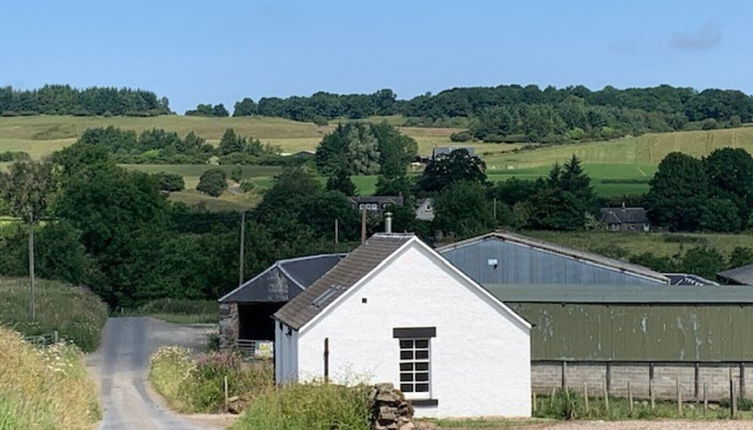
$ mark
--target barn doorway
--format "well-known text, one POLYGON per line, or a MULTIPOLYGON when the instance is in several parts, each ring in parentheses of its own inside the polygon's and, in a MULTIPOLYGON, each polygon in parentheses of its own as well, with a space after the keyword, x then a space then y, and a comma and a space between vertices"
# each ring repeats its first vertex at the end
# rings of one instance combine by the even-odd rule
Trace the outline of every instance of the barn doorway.
POLYGON ((263 340, 270 341, 274 341, 275 333, 274 320, 273 322, 272 315, 283 306, 286 302, 258 302, 254 303, 244 303, 238 305, 239 319, 239 340, 249 340, 258 341, 263 340))

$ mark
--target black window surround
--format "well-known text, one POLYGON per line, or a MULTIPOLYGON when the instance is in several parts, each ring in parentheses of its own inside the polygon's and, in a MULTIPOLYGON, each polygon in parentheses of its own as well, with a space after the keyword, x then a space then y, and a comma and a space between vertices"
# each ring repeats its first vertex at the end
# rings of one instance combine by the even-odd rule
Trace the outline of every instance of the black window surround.
POLYGON ((393 328, 393 338, 431 338, 436 337, 436 327, 418 327, 414 328, 393 328))
POLYGON ((408 401, 412 406, 417 407, 431 407, 438 406, 438 399, 408 399, 408 401))

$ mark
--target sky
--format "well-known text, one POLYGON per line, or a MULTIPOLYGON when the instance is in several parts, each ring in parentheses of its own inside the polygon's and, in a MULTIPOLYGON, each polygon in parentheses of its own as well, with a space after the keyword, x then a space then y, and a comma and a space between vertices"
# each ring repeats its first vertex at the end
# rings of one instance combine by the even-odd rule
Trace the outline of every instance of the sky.
POLYGON ((245 97, 309 95, 319 90, 340 93, 369 93, 391 87, 401 99, 461 86, 491 86, 510 83, 564 86, 581 84, 596 90, 608 85, 620 88, 667 84, 697 88, 734 88, 753 94, 751 42, 753 38, 753 2, 665 1, 489 1, 473 0, 285 1, 171 1, 167 0, 91 1, 0 1, 0 85, 30 90, 48 83, 67 83, 76 87, 105 86, 143 88, 169 98, 172 109, 180 113, 201 103, 223 103, 231 110, 235 102, 245 97))

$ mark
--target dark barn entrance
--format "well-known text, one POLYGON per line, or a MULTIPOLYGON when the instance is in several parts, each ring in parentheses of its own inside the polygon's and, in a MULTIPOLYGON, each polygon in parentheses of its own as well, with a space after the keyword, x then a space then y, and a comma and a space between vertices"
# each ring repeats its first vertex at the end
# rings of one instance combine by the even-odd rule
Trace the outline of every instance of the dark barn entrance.
POLYGON ((238 303, 239 323, 239 339, 244 340, 263 340, 274 341, 275 333, 272 315, 286 303, 284 302, 259 302, 255 303, 238 303))

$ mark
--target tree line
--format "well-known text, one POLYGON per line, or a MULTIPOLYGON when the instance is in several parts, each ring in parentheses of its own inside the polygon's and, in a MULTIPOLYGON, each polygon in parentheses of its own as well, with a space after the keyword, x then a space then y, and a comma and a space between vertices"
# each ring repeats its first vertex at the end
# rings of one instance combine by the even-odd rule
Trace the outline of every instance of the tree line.
POLYGON ((105 87, 92 87, 84 89, 73 88, 69 85, 46 85, 41 88, 30 90, 17 90, 9 86, 0 88, 0 114, 4 116, 31 115, 43 114, 54 115, 75 115, 79 116, 106 115, 153 116, 171 113, 168 99, 164 97, 159 98, 152 92, 138 89, 105 87))
POLYGON ((217 147, 210 144, 193 132, 189 132, 185 137, 181 137, 175 132, 158 129, 145 130, 140 133, 129 130, 125 130, 112 126, 102 128, 91 128, 86 130, 79 139, 81 143, 101 146, 111 153, 114 161, 123 164, 208 164, 212 157, 216 157, 218 163, 242 165, 250 164, 273 165, 288 165, 301 162, 301 160, 282 156, 280 148, 269 144, 265 144, 255 138, 237 135, 232 128, 226 129, 217 147))
POLYGON ((699 92, 693 89, 663 85, 657 87, 618 89, 611 86, 595 91, 582 86, 572 86, 558 89, 551 86, 541 89, 535 85, 502 85, 495 87, 452 88, 433 95, 429 93, 406 100, 398 100, 392 90, 384 89, 371 94, 337 94, 318 92, 308 97, 295 96, 286 98, 268 97, 262 98, 256 103, 248 97, 236 103, 233 116, 261 115, 281 117, 301 121, 325 121, 341 117, 356 119, 374 115, 389 115, 400 114, 409 118, 410 125, 457 125, 452 119, 469 118, 470 133, 458 135, 458 140, 476 139, 494 142, 538 141, 551 142, 591 139, 607 139, 627 135, 688 129, 709 129, 738 126, 753 119, 753 98, 737 90, 707 89, 699 92))

